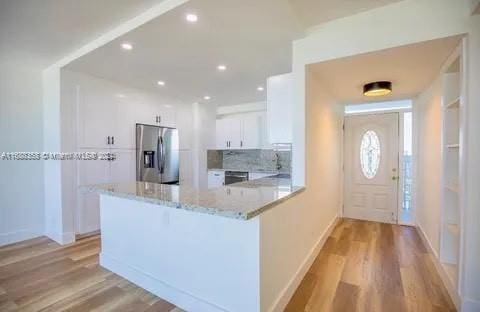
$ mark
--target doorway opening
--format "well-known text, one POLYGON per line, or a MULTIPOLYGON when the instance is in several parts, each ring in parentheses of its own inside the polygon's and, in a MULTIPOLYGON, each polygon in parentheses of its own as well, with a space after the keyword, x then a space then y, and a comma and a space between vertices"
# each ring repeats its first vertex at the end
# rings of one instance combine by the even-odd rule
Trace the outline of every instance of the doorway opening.
POLYGON ((345 106, 345 177, 344 216, 353 218, 408 225, 415 225, 413 201, 413 117, 411 100, 402 100, 374 103, 367 103, 345 106))

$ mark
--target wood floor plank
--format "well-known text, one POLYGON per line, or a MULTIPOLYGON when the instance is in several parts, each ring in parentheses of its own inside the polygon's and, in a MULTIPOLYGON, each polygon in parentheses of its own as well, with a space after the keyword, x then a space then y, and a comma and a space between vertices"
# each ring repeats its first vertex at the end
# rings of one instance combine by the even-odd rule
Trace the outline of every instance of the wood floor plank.
MULTIPOLYGON (((373 222, 344 219, 338 223, 288 304, 285 311, 291 312, 312 311, 357 311, 361 312, 430 311, 456 311, 454 306, 437 272, 429 254, 415 228, 373 222)), ((98 257, 101 242, 99 236, 92 236, 67 246, 62 246, 44 237, 16 244, 0 247, 0 311, 40 311, 44 312, 69 311, 110 311, 183 312, 179 308, 99 266, 98 257)))
POLYGON ((306 306, 311 296, 316 284, 318 277, 311 273, 307 273, 303 279, 300 285, 294 294, 286 308, 284 312, 292 312, 305 311, 306 306))
POLYGON ((341 277, 345 262, 345 258, 335 254, 329 254, 324 259, 323 264, 317 271, 313 273, 317 277, 317 281, 312 292, 311 297, 306 306, 305 311, 328 311, 331 307, 335 294, 336 289, 341 277))
POLYGON ((160 300, 153 304, 150 308, 145 311, 147 312, 171 312, 175 307, 174 305, 164 300, 160 299, 160 300))
POLYGON ((335 295, 332 307, 332 311, 337 312, 356 311, 358 306, 358 300, 360 289, 360 287, 355 285, 350 284, 340 281, 335 292, 335 295))
POLYGON ((362 312, 431 311, 455 311, 454 306, 434 266, 428 253, 415 228, 374 222, 351 220, 342 220, 336 227, 313 263, 306 277, 302 282, 287 306, 287 311, 358 311, 362 312), (336 256, 337 262, 330 260, 336 256))

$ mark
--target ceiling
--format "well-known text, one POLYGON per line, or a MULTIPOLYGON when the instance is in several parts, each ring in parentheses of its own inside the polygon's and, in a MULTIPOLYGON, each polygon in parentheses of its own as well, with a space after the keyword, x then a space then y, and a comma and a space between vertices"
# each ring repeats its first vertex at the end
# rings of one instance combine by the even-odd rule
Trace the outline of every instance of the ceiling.
POLYGON ((428 88, 440 71, 442 66, 449 56, 460 42, 460 35, 396 48, 318 63, 310 65, 308 69, 312 71, 324 88, 330 91, 331 95, 341 104, 356 104, 368 102, 394 100, 412 98, 428 88), (393 91, 390 95, 372 98, 363 96, 363 85, 370 82, 382 80, 391 81, 393 91))
POLYGON ((186 102, 202 102, 205 95, 211 96, 210 102, 219 105, 231 105, 265 100, 265 91, 261 92, 256 89, 260 86, 265 86, 266 78, 272 75, 290 72, 292 55, 291 41, 301 35, 301 30, 287 0, 221 0, 191 0, 142 26, 77 60, 67 66, 68 70, 84 72, 103 78, 117 81, 134 87, 158 91, 186 102), (185 15, 191 12, 197 14, 198 22, 193 24, 186 22, 185 15), (132 43, 134 50, 126 51, 121 49, 122 42, 132 43), (220 64, 225 64, 228 69, 221 73, 215 68, 220 64), (156 84, 158 80, 164 81, 166 86, 160 87, 156 84))
POLYGON ((297 15, 299 20, 305 28, 310 28, 317 25, 333 20, 345 17, 394 3, 402 0, 289 0, 293 9, 297 15))
POLYGON ((5 59, 12 57, 27 59, 35 58, 42 66, 47 66, 92 40, 113 27, 135 16, 163 0, 31 0, 1 0, 0 5, 0 56, 5 59))
MULTIPOLYGON (((266 77, 291 71, 291 41, 304 35, 305 28, 321 23, 392 3, 400 0, 277 0, 191 0, 167 13, 75 61, 68 65, 67 69, 83 72, 140 88, 152 90, 176 97, 187 102, 201 102, 204 95, 211 95, 211 102, 220 105, 228 105, 265 100, 265 92, 256 91, 258 86, 264 86, 266 77), (200 20, 194 25, 185 22, 184 16, 188 12, 195 12, 200 20), (135 46, 132 51, 123 51, 119 47, 123 41, 130 41, 135 46), (226 72, 218 72, 215 67, 220 64, 229 66, 226 72), (156 84, 156 80, 163 80, 167 83, 162 89, 156 84)), ((9 57, 14 57, 21 61, 37 61, 41 66, 46 67, 116 26, 164 0, 2 0, 0 4, 0 59, 5 61, 9 57)))

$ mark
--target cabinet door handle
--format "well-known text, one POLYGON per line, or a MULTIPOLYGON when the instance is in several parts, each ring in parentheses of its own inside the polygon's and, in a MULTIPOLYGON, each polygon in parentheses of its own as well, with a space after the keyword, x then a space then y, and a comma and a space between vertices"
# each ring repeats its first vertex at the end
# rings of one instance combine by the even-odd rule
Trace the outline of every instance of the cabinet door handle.
POLYGON ((161 123, 161 116, 158 116, 158 123, 161 123))
POLYGON ((154 116, 156 117, 155 121, 156 119, 156 123, 158 123, 158 116, 154 116))
POLYGON ((107 138, 107 145, 110 145, 111 144, 110 137, 109 135, 107 138))
POLYGON ((243 141, 240 141, 240 147, 243 147, 243 141))
POLYGON ((114 144, 114 136, 112 136, 112 140, 111 141, 113 146, 114 144))

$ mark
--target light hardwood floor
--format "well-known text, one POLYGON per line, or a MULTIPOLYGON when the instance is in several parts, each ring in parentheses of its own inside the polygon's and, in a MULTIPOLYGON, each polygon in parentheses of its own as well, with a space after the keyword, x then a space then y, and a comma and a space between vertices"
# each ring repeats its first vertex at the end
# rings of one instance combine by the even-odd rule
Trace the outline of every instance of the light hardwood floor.
POLYGON ((0 248, 0 311, 76 311, 80 312, 89 311, 125 311, 140 312, 145 311, 172 312, 182 311, 171 304, 161 299, 114 274, 98 266, 98 256, 100 249, 100 240, 99 236, 81 239, 71 246, 61 246, 47 238, 39 238, 7 246, 0 248))
MULTIPOLYGON (((342 220, 334 230, 288 305, 286 311, 369 311, 456 311, 441 281, 427 252, 414 228, 361 221, 342 220)), ((38 238, 0 248, 0 311, 176 311, 182 311, 173 305, 132 284, 98 265, 98 255, 100 248, 99 236, 85 238, 70 246, 61 246, 46 238, 38 238)))
POLYGON ((456 311, 454 306, 419 235, 413 227, 393 225, 362 221, 342 219, 330 236, 289 303, 285 311, 366 311, 386 311, 390 312, 401 311, 456 311))

